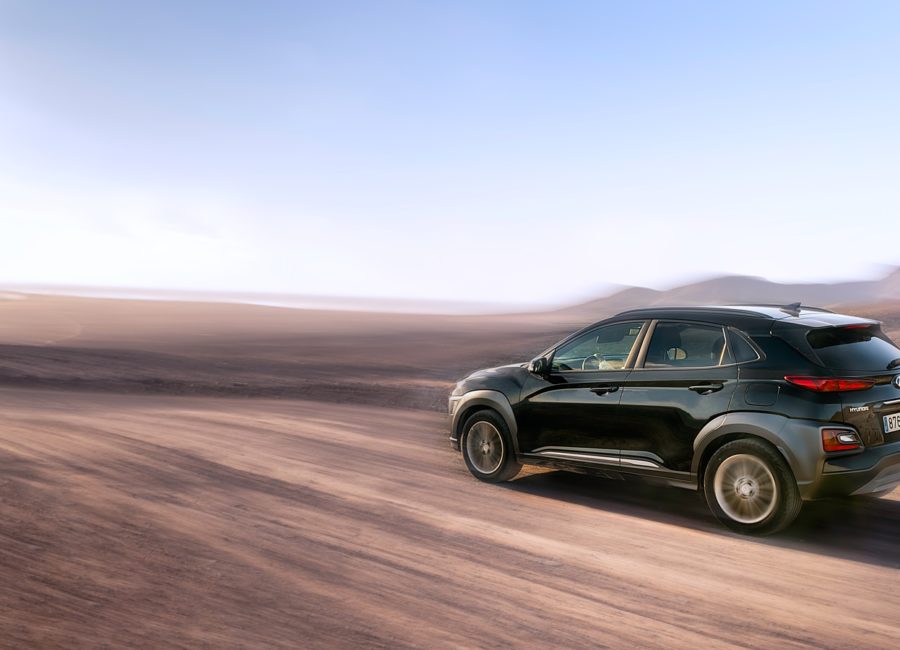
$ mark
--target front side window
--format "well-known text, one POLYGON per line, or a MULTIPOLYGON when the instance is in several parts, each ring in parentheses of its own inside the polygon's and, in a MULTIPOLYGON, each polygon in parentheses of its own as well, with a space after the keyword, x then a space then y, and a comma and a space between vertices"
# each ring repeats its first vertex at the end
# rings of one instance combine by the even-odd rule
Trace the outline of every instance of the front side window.
POLYGON ((623 369, 643 326, 643 322, 626 322, 605 325, 589 331, 562 345, 554 354, 551 367, 553 371, 590 371, 623 369))
POLYGON ((724 331, 721 326, 690 323, 662 322, 657 323, 652 335, 643 368, 676 368, 709 367, 730 364, 734 362, 727 345, 724 331))

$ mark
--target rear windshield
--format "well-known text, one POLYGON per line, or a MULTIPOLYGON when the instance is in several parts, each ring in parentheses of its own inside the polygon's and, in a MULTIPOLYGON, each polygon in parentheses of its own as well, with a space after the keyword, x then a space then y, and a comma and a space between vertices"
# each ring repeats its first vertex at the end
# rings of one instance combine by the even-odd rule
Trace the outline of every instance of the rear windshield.
POLYGON ((837 369, 871 371, 887 370, 890 363, 900 357, 900 349, 876 326, 852 327, 834 327, 811 330, 807 336, 808 342, 817 355, 826 366, 837 369))

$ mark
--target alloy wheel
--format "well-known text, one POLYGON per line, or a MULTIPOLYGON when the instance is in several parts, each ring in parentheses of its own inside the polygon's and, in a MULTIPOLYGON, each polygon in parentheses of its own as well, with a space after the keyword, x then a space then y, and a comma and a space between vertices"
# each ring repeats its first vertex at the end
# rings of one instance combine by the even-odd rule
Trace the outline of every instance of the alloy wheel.
POLYGON ((491 474, 499 468, 502 462, 504 449, 502 437, 498 429, 489 422, 482 420, 472 425, 466 437, 466 452, 473 468, 483 474, 491 474))
POLYGON ((714 476, 714 491, 717 503, 728 517, 741 524, 754 524, 762 521, 769 517, 775 509, 778 497, 778 488, 774 475, 765 462, 752 454, 735 454, 722 461, 714 476))

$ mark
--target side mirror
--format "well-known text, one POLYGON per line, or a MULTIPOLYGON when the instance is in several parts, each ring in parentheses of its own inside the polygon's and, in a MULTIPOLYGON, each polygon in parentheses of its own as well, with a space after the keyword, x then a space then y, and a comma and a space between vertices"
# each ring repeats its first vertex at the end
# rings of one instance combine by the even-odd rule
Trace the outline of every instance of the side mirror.
POLYGON ((548 361, 545 357, 540 357, 529 362, 528 367, 529 372, 545 378, 549 373, 549 366, 548 361))

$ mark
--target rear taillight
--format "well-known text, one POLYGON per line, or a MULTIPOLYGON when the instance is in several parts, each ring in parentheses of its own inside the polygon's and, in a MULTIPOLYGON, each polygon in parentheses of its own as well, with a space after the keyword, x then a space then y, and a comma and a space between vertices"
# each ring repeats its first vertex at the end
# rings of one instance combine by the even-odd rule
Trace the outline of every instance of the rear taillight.
POLYGON ((819 392, 831 392, 854 391, 869 389, 874 385, 874 381, 862 379, 829 377, 831 378, 800 376, 785 376, 785 380, 795 385, 811 390, 819 392))
POLYGON ((823 449, 827 452, 849 451, 862 448, 862 442, 855 431, 848 429, 821 429, 823 449))

